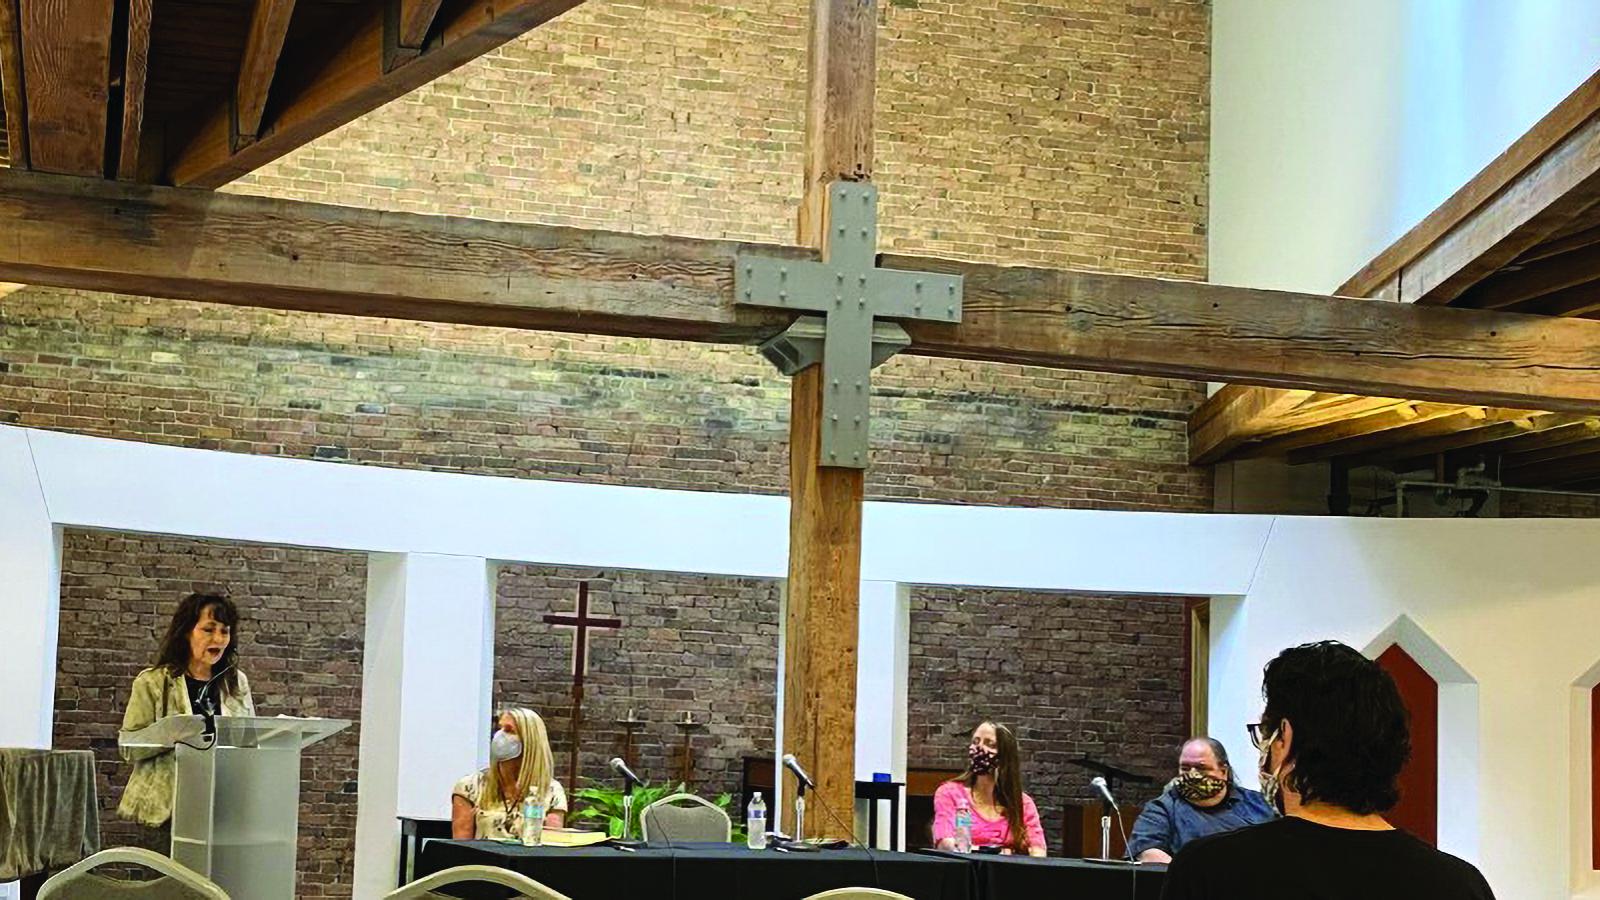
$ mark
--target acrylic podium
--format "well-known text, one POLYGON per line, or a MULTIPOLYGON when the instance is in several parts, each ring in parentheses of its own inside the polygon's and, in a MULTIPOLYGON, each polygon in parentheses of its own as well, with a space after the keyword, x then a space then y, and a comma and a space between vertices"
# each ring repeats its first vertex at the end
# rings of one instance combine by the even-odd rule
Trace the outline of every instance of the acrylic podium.
POLYGON ((172 821, 171 858, 214 881, 235 900, 293 900, 295 890, 301 750, 349 726, 350 721, 318 718, 216 717, 214 738, 205 738, 203 718, 194 714, 164 717, 146 728, 118 736, 122 747, 175 749, 176 773, 172 821))

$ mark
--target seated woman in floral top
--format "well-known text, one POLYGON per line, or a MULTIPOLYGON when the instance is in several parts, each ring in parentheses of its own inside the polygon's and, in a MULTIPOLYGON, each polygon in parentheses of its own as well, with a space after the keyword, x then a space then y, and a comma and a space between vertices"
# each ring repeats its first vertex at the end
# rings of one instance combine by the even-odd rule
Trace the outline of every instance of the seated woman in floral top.
POLYGON ((524 800, 531 797, 540 801, 546 810, 545 825, 562 827, 568 806, 564 790, 553 774, 553 757, 544 723, 534 711, 524 708, 510 708, 500 712, 499 727, 490 742, 490 765, 485 769, 462 778, 454 787, 452 799, 452 835, 453 839, 517 840, 521 837, 524 800))
POLYGON ((962 775, 941 785, 935 792, 933 834, 938 849, 955 849, 955 821, 957 807, 964 805, 971 813, 971 842, 973 847, 998 846, 1003 854, 1046 855, 1046 843, 1035 801, 1022 790, 1018 744, 1013 732, 1007 726, 985 721, 974 730, 968 750, 969 766, 962 775))

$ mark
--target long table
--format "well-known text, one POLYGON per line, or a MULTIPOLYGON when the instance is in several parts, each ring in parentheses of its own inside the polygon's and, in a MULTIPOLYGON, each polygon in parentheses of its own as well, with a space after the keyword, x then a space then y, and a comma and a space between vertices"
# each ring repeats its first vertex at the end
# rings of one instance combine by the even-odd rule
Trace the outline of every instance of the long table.
POLYGON ((973 871, 975 900, 1016 900, 1057 897, 1075 900, 1160 900, 1166 872, 1166 865, 1114 863, 1091 860, 979 854, 958 854, 946 851, 920 850, 926 856, 967 862, 973 871))
MULTIPOLYGON (((923 900, 1032 900, 1057 897, 1084 900, 1160 900, 1166 866, 1114 864, 1087 860, 921 851, 915 854, 850 849, 803 853, 750 850, 741 845, 704 843, 644 846, 628 851, 605 845, 571 849, 535 847, 496 842, 427 839, 416 859, 415 877, 466 864, 491 865, 520 872, 577 900, 642 900, 720 897, 756 900, 799 900, 828 889, 843 887, 880 887, 923 900)), ((472 900, 508 897, 507 890, 486 885, 452 889, 450 894, 472 900)))
MULTIPOLYGON (((844 887, 879 887, 923 900, 972 900, 972 868, 962 859, 943 859, 916 854, 848 849, 803 853, 753 851, 735 844, 687 844, 639 847, 629 852, 607 845, 578 848, 531 847, 488 841, 464 841, 425 839, 415 866, 416 878, 467 863, 496 866, 519 872, 577 900, 651 900, 721 898, 759 900, 799 900, 829 889, 844 887)), ((449 888, 450 895, 475 900, 498 900, 508 895, 507 890, 489 885, 449 888)))

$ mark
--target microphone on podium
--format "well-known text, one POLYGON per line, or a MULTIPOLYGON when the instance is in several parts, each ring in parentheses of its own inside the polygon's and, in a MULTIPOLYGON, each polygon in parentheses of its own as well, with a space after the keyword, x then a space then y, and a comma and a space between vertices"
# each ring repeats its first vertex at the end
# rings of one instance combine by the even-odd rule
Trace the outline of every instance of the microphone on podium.
POLYGON ((792 773, 805 788, 815 789, 816 784, 800 765, 793 754, 787 754, 782 757, 782 764, 792 773))
POLYGON ((617 773, 623 777, 630 787, 636 785, 642 784, 642 780, 630 769, 622 758, 618 757, 613 757, 609 763, 610 767, 617 773))

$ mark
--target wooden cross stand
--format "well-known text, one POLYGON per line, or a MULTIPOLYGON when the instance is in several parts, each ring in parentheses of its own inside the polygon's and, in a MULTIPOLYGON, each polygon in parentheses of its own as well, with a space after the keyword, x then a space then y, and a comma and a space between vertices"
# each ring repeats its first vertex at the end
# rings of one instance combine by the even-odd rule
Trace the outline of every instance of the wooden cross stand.
POLYGON ((558 628, 572 628, 574 633, 572 664, 572 693, 569 736, 569 763, 567 787, 568 791, 577 790, 578 761, 581 745, 582 707, 584 692, 584 678, 587 670, 589 629, 621 630, 623 620, 614 617, 602 618, 590 616, 588 605, 589 583, 580 581, 575 615, 546 614, 543 621, 558 628))

